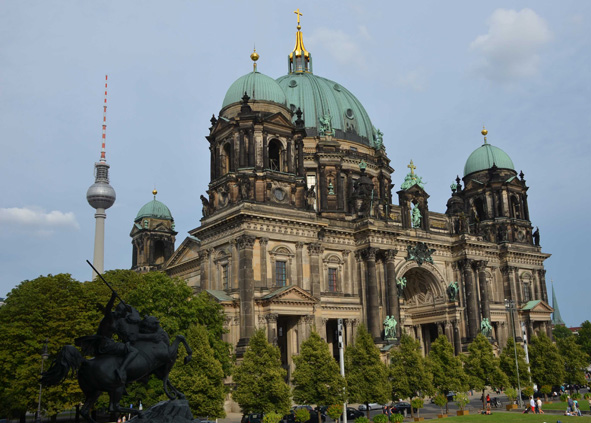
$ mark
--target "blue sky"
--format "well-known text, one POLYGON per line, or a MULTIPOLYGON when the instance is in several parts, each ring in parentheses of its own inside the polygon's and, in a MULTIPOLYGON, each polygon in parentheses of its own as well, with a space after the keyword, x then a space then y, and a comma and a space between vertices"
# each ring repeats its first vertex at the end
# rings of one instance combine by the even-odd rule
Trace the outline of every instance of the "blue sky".
POLYGON ((179 245, 187 231, 198 226, 202 211, 199 196, 206 191, 209 174, 208 132, 210 115, 218 113, 226 91, 233 81, 253 68, 249 56, 255 43, 260 56, 259 71, 275 78, 287 73, 287 56, 295 44, 295 8, 301 8, 304 43, 313 56, 315 73, 344 85, 362 101, 375 127, 381 129, 394 172, 393 181, 399 188, 411 158, 425 181, 431 210, 444 212, 450 186, 471 152, 482 144, 482 124, 489 130, 488 141, 507 152, 528 181, 531 222, 540 228, 542 250, 553 255, 546 262, 548 289, 553 278, 563 319, 572 327, 589 318, 586 261, 589 257, 590 166, 591 98, 589 79, 591 72, 590 2, 570 1, 441 2, 349 1, 312 2, 244 1, 5 1, 0 1, 0 145, 2 149, 0 220, 0 298, 23 280, 66 271, 81 281, 92 275, 85 261, 93 255, 94 211, 86 202, 85 192, 93 182, 93 163, 99 159, 104 75, 109 74, 107 125, 107 159, 118 201, 107 211, 105 269, 131 267, 131 226, 139 208, 151 199, 154 186, 175 217, 179 245))

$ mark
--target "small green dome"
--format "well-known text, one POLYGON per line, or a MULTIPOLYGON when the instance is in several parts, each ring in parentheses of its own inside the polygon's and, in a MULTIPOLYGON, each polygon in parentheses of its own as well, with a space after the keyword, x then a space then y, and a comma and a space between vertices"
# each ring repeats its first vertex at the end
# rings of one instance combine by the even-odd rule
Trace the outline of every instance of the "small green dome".
POLYGON ((153 218, 173 221, 174 220, 168 207, 154 198, 155 199, 145 204, 139 211, 135 219, 136 222, 144 218, 153 218))
POLYGON ((253 71, 241 77, 234 82, 227 91, 222 106, 222 108, 234 103, 240 102, 245 93, 249 96, 251 100, 268 101, 278 103, 284 106, 286 105, 286 97, 284 92, 277 82, 273 79, 259 72, 253 71))
POLYGON ((499 168, 515 170, 514 165, 510 157, 501 149, 485 142, 485 143, 474 151, 467 160, 464 169, 464 176, 478 171, 490 169, 495 165, 499 168))
MULTIPOLYGON (((304 124, 309 136, 316 136, 319 132, 320 125, 319 118, 330 114, 332 127, 335 131, 336 138, 350 140, 371 145, 374 139, 374 129, 370 119, 364 107, 352 93, 341 85, 328 79, 317 76, 309 72, 291 73, 277 79, 278 84, 284 89, 288 106, 294 113, 299 107, 303 113, 304 124)), ((294 122, 297 116, 293 115, 294 122)))

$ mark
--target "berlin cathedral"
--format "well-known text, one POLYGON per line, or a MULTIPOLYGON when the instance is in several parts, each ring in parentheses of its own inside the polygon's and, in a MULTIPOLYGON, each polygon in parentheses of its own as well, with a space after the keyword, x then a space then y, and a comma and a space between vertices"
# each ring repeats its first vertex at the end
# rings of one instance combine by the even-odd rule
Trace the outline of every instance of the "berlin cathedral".
POLYGON ((318 331, 338 357, 337 322, 342 318, 344 345, 352 343, 358 328, 364 324, 385 357, 404 332, 419 340, 424 355, 438 336, 444 333, 460 355, 479 332, 485 334, 498 351, 516 331, 517 337, 543 332, 551 336, 551 314, 545 280, 544 260, 550 256, 539 247, 539 234, 530 223, 526 182, 523 173, 518 174, 510 157, 500 148, 489 144, 483 128, 483 144, 467 156, 462 178, 457 178, 444 212, 431 211, 423 182, 411 160, 401 188, 394 191, 392 168, 381 137, 360 101, 343 85, 313 73, 311 53, 305 49, 298 15, 295 47, 289 55, 287 74, 275 79, 257 71, 258 53, 252 52, 253 70, 230 84, 218 115, 213 115, 207 138, 210 151, 210 179, 207 192, 201 196, 202 219, 176 249, 173 219, 169 209, 155 198, 140 209, 131 232, 133 250, 132 269, 141 272, 160 270, 185 280, 197 292, 205 290, 225 308, 227 335, 239 358, 255 330, 263 327, 272 343, 280 347, 284 368, 293 372, 292 357, 313 330, 318 331), (515 311, 507 312, 506 299, 513 303, 515 311))

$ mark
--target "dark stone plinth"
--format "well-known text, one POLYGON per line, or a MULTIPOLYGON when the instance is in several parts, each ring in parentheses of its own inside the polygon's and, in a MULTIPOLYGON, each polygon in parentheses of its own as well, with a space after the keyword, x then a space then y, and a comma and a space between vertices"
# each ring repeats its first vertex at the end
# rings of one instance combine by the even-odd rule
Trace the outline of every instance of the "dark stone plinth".
POLYGON ((142 417, 138 416, 133 417, 129 422, 138 423, 193 423, 193 417, 186 399, 179 399, 175 400, 163 401, 155 405, 144 411, 142 417))

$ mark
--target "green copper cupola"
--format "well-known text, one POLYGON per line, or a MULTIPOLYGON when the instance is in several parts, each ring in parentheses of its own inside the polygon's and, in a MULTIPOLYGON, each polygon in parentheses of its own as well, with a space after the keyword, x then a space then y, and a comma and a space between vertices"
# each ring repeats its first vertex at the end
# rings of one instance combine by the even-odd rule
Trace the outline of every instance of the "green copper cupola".
POLYGON ((303 36, 301 32, 300 18, 303 14, 298 9, 294 12, 297 16, 297 24, 296 43, 293 51, 289 54, 288 59, 289 74, 296 73, 312 73, 312 55, 305 49, 303 41, 303 36))

